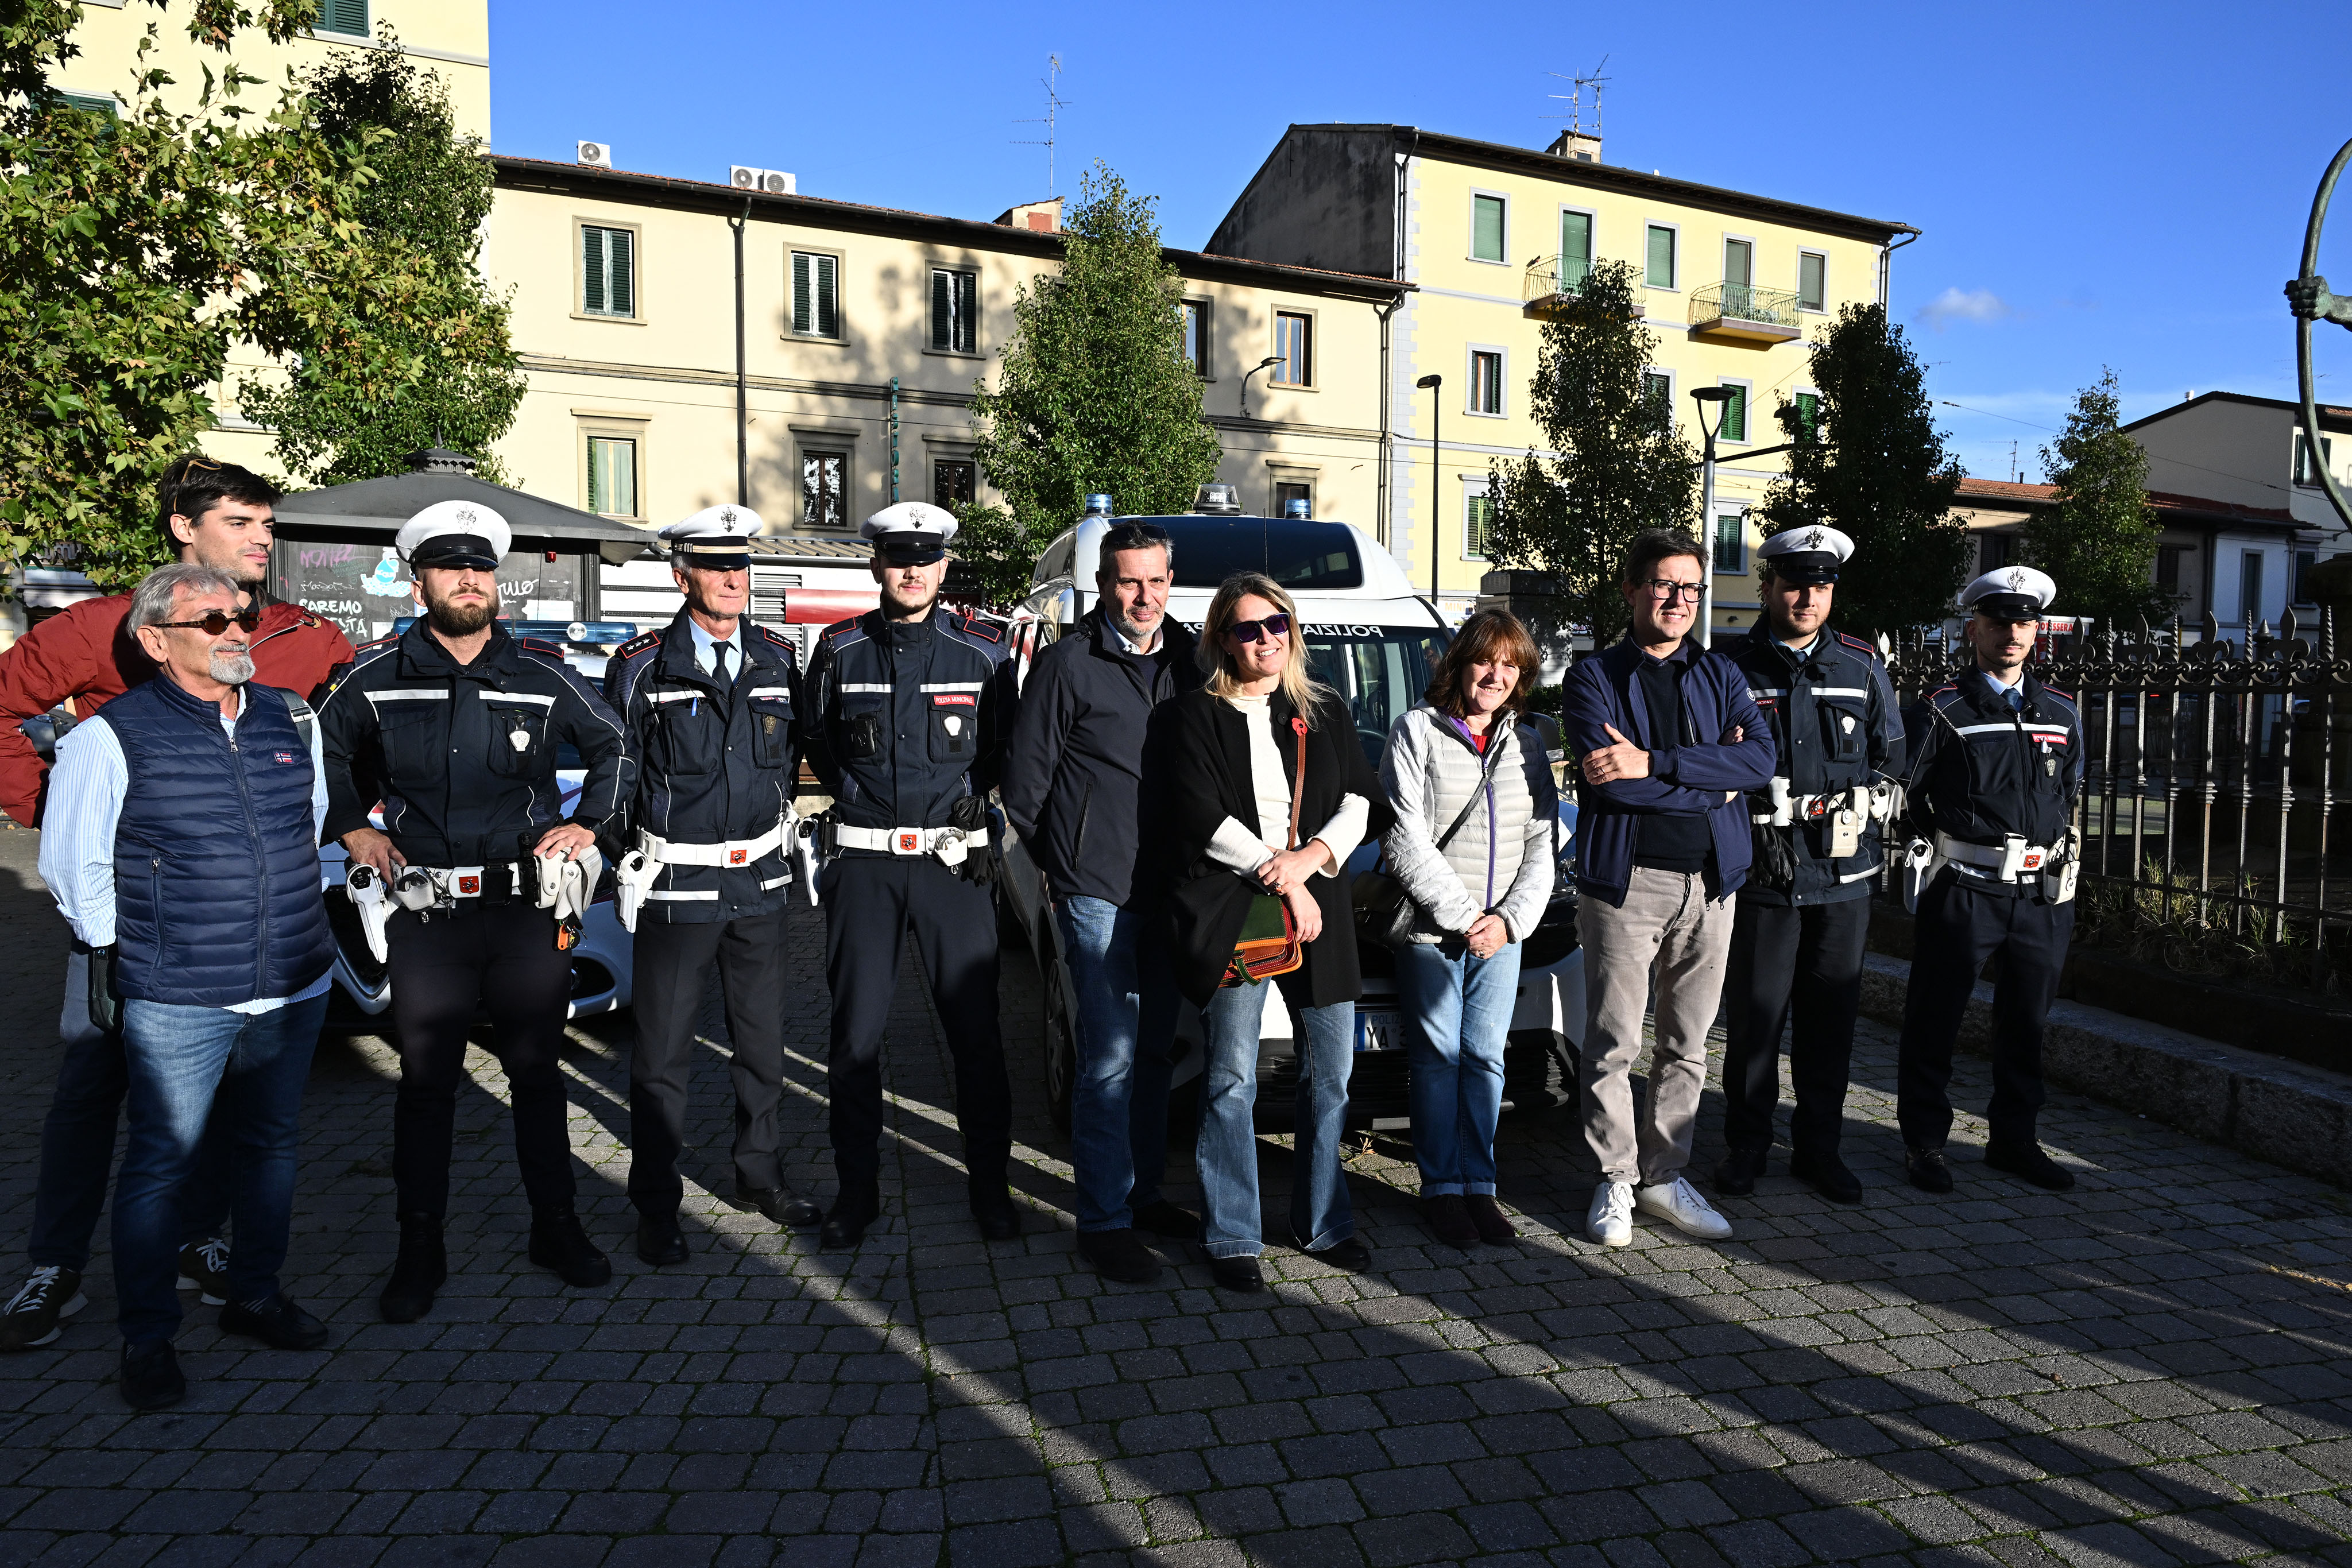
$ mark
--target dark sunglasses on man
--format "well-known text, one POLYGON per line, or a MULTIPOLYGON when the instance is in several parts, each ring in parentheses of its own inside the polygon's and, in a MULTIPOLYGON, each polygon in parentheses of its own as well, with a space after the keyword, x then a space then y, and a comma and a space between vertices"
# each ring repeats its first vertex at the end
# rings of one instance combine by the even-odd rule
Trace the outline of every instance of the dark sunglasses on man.
POLYGON ((1264 636, 1271 637, 1286 634, 1290 628, 1290 619, 1287 614, 1278 612, 1256 621, 1234 621, 1227 629, 1240 642, 1245 644, 1255 644, 1264 636))
POLYGON ((249 608, 233 614, 214 611, 196 620, 152 623, 159 627, 197 629, 211 636, 217 637, 225 634, 232 624, 249 634, 257 629, 263 617, 260 609, 249 608))

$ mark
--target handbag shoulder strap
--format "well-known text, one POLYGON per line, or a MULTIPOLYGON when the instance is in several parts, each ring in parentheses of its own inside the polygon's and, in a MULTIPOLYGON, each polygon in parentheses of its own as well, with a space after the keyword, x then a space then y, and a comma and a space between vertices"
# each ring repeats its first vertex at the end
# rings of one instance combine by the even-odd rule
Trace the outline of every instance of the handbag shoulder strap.
POLYGON ((1435 847, 1442 853, 1465 824, 1478 802, 1479 796, 1491 782, 1503 752, 1509 743, 1509 731, 1499 736, 1490 733, 1486 753, 1482 765, 1479 782, 1446 831, 1436 841, 1435 847))
POLYGON ((1293 850, 1300 847, 1298 833, 1307 769, 1307 750, 1308 727, 1304 716, 1295 716, 1290 720, 1296 736, 1297 761, 1292 794, 1287 848, 1293 850))

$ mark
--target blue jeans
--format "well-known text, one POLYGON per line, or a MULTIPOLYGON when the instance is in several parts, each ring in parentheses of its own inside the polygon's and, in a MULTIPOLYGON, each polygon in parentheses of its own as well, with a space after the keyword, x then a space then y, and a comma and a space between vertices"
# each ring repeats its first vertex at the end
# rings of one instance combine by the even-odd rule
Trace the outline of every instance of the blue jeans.
POLYGON ((1164 942, 1152 938, 1145 912, 1082 894, 1056 900, 1053 912, 1076 991, 1078 1012, 1074 1023, 1076 1076, 1073 1089, 1072 1137, 1078 1229, 1084 1233, 1131 1228, 1135 1210, 1160 1201, 1165 1164, 1171 1061, 1178 998, 1164 942))
POLYGON ((229 1266, 230 1301, 261 1302, 275 1299, 287 1248, 296 1172, 299 1107, 327 998, 323 996, 253 1016, 222 1009, 129 1000, 123 1005, 124 1047, 130 1079, 130 1142, 117 1186, 112 1231, 121 1332, 131 1345, 169 1339, 182 1322, 176 1280, 181 1195, 217 1094, 231 1155, 229 1200, 237 1236, 229 1266))
POLYGON ((1254 1111, 1263 1005, 1289 1006, 1300 1073, 1296 1090, 1295 1160, 1290 1220, 1295 1239, 1306 1249, 1320 1251, 1353 1236, 1352 1211, 1339 1155, 1353 1051, 1354 1006, 1350 1001, 1316 1008, 1297 1006, 1286 977, 1278 998, 1266 998, 1265 984, 1220 989, 1202 1011, 1206 1041, 1197 1164, 1203 1192, 1204 1249, 1213 1258, 1256 1256, 1263 1249, 1254 1111))
MULTIPOLYGON (((62 1049, 50 1106, 44 1120, 28 1251, 30 1264, 85 1271, 112 1166, 117 1124, 129 1083, 122 1039, 96 1029, 89 1021, 88 1001, 89 948, 77 942, 68 955, 59 1026, 62 1049)), ((225 1142, 208 1132, 182 1199, 184 1240, 193 1241, 221 1234, 226 1219, 225 1142)))
POLYGON ((1505 1044, 1516 1004, 1522 948, 1517 943, 1507 944, 1489 958, 1475 958, 1459 940, 1440 944, 1411 943, 1396 953, 1397 982, 1408 1021, 1407 1038, 1412 1139, 1423 1197, 1496 1193, 1494 1142, 1503 1093, 1505 1044))

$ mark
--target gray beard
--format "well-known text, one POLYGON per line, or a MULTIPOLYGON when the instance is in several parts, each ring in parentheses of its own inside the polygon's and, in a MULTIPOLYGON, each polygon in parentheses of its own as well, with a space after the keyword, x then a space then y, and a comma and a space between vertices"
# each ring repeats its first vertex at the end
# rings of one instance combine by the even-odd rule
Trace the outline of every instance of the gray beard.
POLYGON ((213 680, 233 686, 240 686, 254 679, 255 666, 248 653, 231 653, 215 650, 209 656, 207 673, 213 680))
POLYGON ((1107 603, 1105 612, 1106 618, 1115 632, 1131 647, 1154 643, 1164 632, 1165 613, 1148 634, 1132 626, 1120 613, 1107 603))

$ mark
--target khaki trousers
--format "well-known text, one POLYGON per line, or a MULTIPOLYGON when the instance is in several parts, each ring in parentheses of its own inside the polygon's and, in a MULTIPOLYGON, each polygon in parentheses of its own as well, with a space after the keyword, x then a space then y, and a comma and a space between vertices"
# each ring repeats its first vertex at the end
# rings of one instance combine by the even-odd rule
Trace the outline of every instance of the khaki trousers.
POLYGON ((1584 952, 1588 1016, 1581 1054, 1581 1113, 1585 1134, 1604 1181, 1654 1185, 1674 1180, 1689 1163, 1696 1119, 1705 1082, 1706 1038, 1717 1010, 1735 916, 1733 898, 1707 899, 1704 876, 1635 867, 1621 907, 1590 895, 1580 901, 1579 936, 1584 952), (1629 1075, 1640 1051, 1654 975, 1655 983, 1655 1049, 1650 1063, 1648 1104, 1637 1118, 1629 1075))

